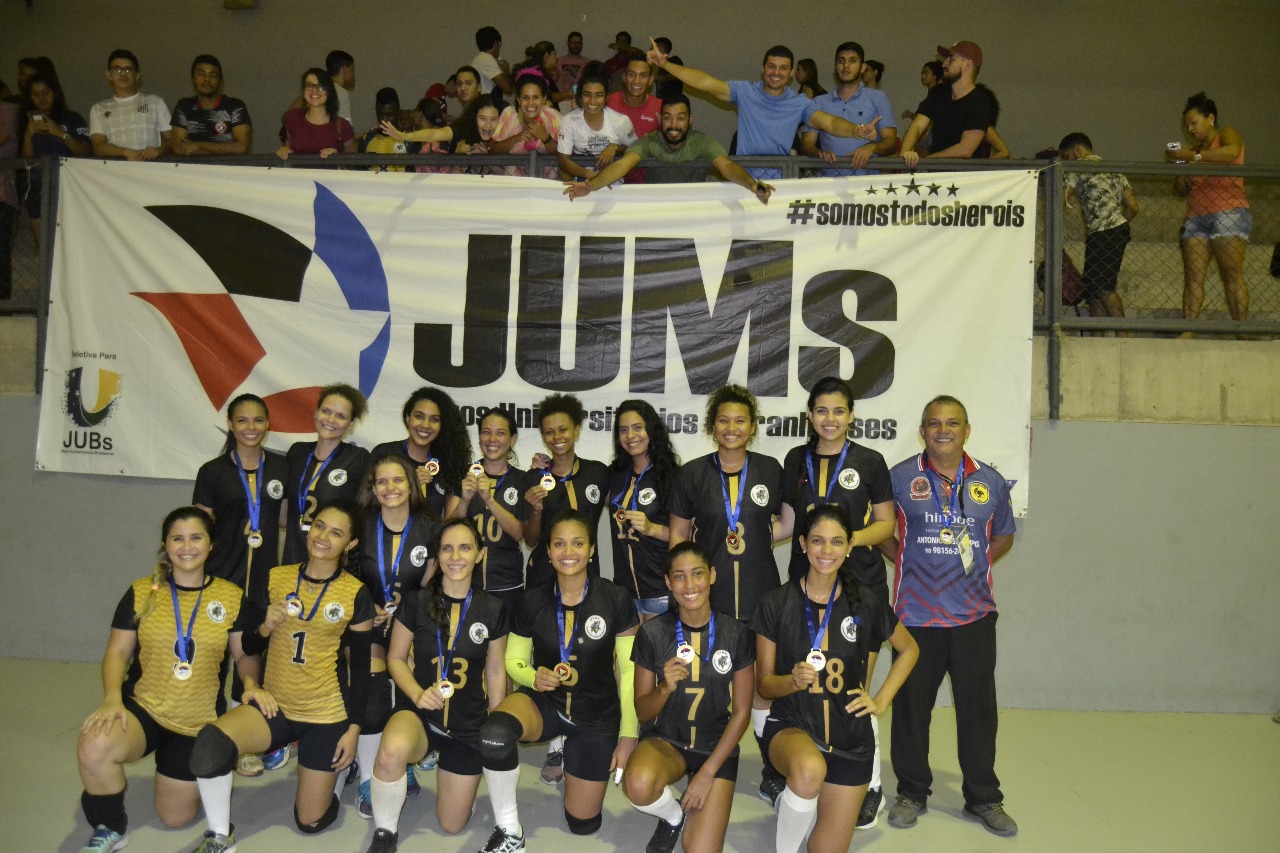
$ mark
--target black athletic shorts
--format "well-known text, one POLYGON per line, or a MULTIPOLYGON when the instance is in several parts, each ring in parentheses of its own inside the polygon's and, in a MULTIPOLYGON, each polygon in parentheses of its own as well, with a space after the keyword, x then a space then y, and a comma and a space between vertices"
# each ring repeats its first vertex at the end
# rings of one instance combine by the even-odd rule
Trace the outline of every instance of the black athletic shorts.
POLYGON ((600 782, 608 780, 614 751, 618 741, 617 731, 610 734, 593 731, 577 724, 559 714, 549 697, 545 694, 522 687, 519 691, 528 695, 541 715, 542 723, 542 740, 548 740, 563 735, 566 739, 564 747, 564 772, 584 780, 600 782))
MULTIPOLYGON (((869 784, 872 776, 873 760, 858 761, 838 751, 833 750, 830 746, 813 739, 816 746, 825 758, 827 770, 824 781, 833 784, 853 787, 869 784)), ((801 729, 793 724, 776 719, 771 716, 766 721, 761 747, 767 756, 771 740, 780 732, 787 729, 801 729)))
POLYGON ((194 782, 196 777, 190 771, 190 759, 196 737, 179 734, 166 728, 152 717, 132 696, 122 699, 126 710, 135 716, 140 724, 145 740, 144 757, 155 751, 156 757, 156 771, 161 775, 181 781, 194 782))

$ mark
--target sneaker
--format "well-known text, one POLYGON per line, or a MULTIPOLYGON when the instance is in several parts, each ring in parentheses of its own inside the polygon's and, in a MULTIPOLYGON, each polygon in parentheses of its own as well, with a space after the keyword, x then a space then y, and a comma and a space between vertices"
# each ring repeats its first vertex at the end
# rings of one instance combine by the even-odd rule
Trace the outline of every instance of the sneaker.
POLYGON ((982 822, 986 829, 994 834, 1004 837, 1011 837, 1017 835, 1018 827, 1013 818, 1006 813, 1002 802, 988 804, 974 805, 966 803, 963 810, 965 815, 971 819, 982 822))
POLYGON ((410 765, 406 767, 406 774, 407 796, 417 797, 421 792, 421 787, 414 771, 414 767, 410 765))
POLYGON ((903 829, 913 827, 916 823, 918 816, 927 813, 928 809, 925 803, 915 801, 903 795, 898 795, 893 805, 889 808, 888 821, 891 827, 903 829))
POLYGON ((541 772, 541 781, 550 785, 557 785, 563 780, 563 750, 552 750, 547 753, 546 759, 541 772))
POLYGON ((374 835, 372 842, 366 853, 396 853, 398 846, 398 833, 383 829, 376 829, 374 835))
POLYGON ((193 853, 233 853, 237 849, 234 836, 234 827, 232 827, 231 833, 227 835, 217 834, 211 830, 205 831, 200 844, 193 853))
POLYGON ((424 772, 429 772, 437 767, 439 760, 439 752, 436 750, 430 750, 422 760, 417 763, 416 768, 424 772))
POLYGON ((674 826, 663 819, 658 819, 657 826, 646 847, 646 853, 672 853, 679 838, 685 822, 685 817, 682 813, 681 822, 674 826))
POLYGON ((511 835, 500 827, 496 827, 480 853, 513 853, 525 850, 525 839, 523 835, 511 835))
POLYGON ((128 837, 100 825, 96 828, 88 842, 82 849, 80 853, 109 853, 123 849, 128 843, 128 837))
POLYGON ((867 829, 874 828, 878 821, 878 814, 885 809, 882 788, 869 788, 866 793, 859 814, 856 826, 859 829, 867 829))
POLYGON ((371 785, 369 781, 362 781, 359 786, 356 799, 357 810, 360 817, 364 819, 371 819, 373 814, 371 800, 371 785))
POLYGON ((286 745, 272 752, 264 754, 260 760, 264 769, 269 771, 278 769, 288 763, 290 755, 290 745, 286 745))
POLYGON ((353 760, 346 773, 343 784, 344 788, 349 786, 358 781, 360 773, 360 767, 358 759, 353 760))
POLYGON ((257 777, 262 775, 264 771, 264 764, 261 756, 253 753, 246 753, 239 756, 235 770, 238 775, 251 778, 257 777))
POLYGON ((785 779, 779 775, 766 773, 762 779, 759 789, 759 797, 770 805, 771 807, 776 808, 777 801, 786 786, 785 779))

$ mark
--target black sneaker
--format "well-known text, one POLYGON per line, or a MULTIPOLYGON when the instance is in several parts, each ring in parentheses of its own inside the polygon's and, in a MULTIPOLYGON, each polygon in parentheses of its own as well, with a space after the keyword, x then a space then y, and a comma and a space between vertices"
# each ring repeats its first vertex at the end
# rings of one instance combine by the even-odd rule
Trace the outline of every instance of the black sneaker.
POLYGON ((511 835, 500 827, 496 827, 480 853, 514 853, 525 850, 525 839, 523 835, 511 835))
POLYGON ((889 808, 888 821, 891 827, 902 829, 914 827, 917 821, 917 817, 926 813, 928 809, 925 803, 915 801, 903 795, 898 795, 893 805, 889 808))
POLYGON ((383 829, 376 829, 370 846, 366 853, 396 853, 398 846, 398 833, 383 829))
POLYGON ((679 838, 685 822, 685 817, 682 812, 680 823, 673 825, 662 819, 658 819, 656 828, 646 847, 646 853, 672 853, 679 838))
POLYGON ((759 789, 759 797, 770 805, 771 807, 776 808, 777 800, 786 786, 785 778, 779 775, 766 773, 763 777, 759 789))
POLYGON ((965 804, 964 813, 968 818, 982 822, 987 830, 999 836, 1010 837, 1017 835, 1018 828, 1014 819, 1005 812, 1003 802, 989 804, 977 805, 965 804))
POLYGON ((869 788, 866 793, 860 810, 856 826, 859 829, 867 829, 874 828, 878 821, 878 813, 884 809, 884 799, 882 789, 878 788, 869 788))

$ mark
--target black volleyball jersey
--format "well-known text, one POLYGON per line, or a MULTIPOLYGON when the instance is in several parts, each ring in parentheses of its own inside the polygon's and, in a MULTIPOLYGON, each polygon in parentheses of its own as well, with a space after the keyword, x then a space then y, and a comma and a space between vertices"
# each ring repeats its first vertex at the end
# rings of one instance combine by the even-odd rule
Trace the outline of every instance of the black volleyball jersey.
MULTIPOLYGON (((593 530, 598 531, 599 520, 608 503, 609 469, 599 461, 578 458, 572 471, 567 477, 559 478, 544 500, 538 542, 531 551, 528 563, 526 585, 531 588, 553 584, 555 575, 547 550, 551 524, 558 513, 567 509, 577 510, 587 517, 593 530)), ((599 549, 591 557, 588 570, 592 578, 598 577, 600 573, 599 549)), ((529 488, 537 484, 546 471, 536 470, 530 472, 529 488)))
POLYGON ((251 600, 264 601, 268 571, 278 563, 280 526, 280 506, 286 492, 287 466, 285 458, 278 454, 264 451, 261 467, 245 471, 245 481, 241 480, 232 450, 204 463, 196 475, 192 501, 213 510, 215 521, 212 536, 213 547, 206 565, 206 573, 228 580, 245 589, 251 600), (258 531, 262 539, 261 544, 251 550, 248 539, 250 534, 249 492, 259 504, 258 531))
MULTIPOLYGON (((799 539, 806 528, 809 512, 819 503, 838 505, 848 514, 855 530, 865 529, 872 521, 872 504, 893 501, 892 485, 885 460, 880 453, 852 442, 846 442, 847 451, 842 461, 839 453, 827 456, 811 452, 809 445, 802 445, 789 450, 783 465, 784 502, 793 506, 795 521, 788 571, 791 579, 806 575, 809 563, 799 545, 799 539), (809 464, 816 484, 810 480, 809 464)), ((858 582, 870 586, 884 585, 887 580, 884 560, 876 546, 860 546, 851 551, 848 561, 858 582)))
POLYGON ((726 536, 729 532, 724 489, 714 453, 691 461, 680 468, 677 474, 669 514, 692 521, 692 539, 707 551, 718 576, 711 592, 712 608, 747 621, 764 593, 777 587, 780 581, 772 543, 772 518, 780 512, 782 500, 782 468, 772 457, 748 451, 747 456, 747 485, 743 487, 739 474, 726 475, 730 506, 740 506, 735 544, 731 547, 726 536))
MULTIPOLYGON (((461 482, 466 472, 448 472, 441 468, 428 484, 420 484, 420 490, 427 503, 429 513, 439 519, 444 517, 448 497, 460 495, 461 482)), ((402 455, 413 463, 415 473, 428 466, 432 459, 436 459, 438 465, 443 464, 438 457, 429 456, 428 460, 420 463, 409 455, 407 439, 379 443, 370 452, 371 463, 376 462, 380 457, 393 454, 402 455)))
MULTIPOLYGON (((818 647, 827 658, 816 683, 806 690, 773 700, 770 715, 805 731, 820 743, 841 751, 856 760, 871 760, 875 746, 869 716, 855 717, 844 709, 852 699, 851 691, 865 683, 868 652, 877 649, 893 632, 899 620, 881 597, 864 586, 857 587, 857 608, 850 608, 850 597, 842 590, 834 602, 827 630, 818 647)), ((812 648, 801 581, 796 579, 765 595, 751 624, 758 634, 776 643, 775 674, 788 676, 796 663, 804 660, 812 648)), ((815 630, 820 627, 826 605, 810 601, 810 610, 815 630)))
POLYGON ((440 629, 437 641, 437 628, 428 611, 430 591, 421 588, 408 591, 393 617, 413 633, 414 678, 421 687, 428 688, 446 677, 454 686, 454 693, 445 700, 443 709, 423 712, 434 726, 456 738, 471 743, 478 742, 478 731, 489 710, 485 678, 489 642, 504 637, 509 631, 508 620, 500 601, 482 590, 474 589, 463 621, 462 613, 466 600, 443 596, 448 612, 449 626, 440 629), (441 653, 441 642, 446 652, 441 653))
POLYGON ((288 474, 284 484, 287 509, 284 563, 298 563, 307 558, 306 533, 318 507, 334 499, 355 499, 368 469, 369 453, 364 448, 343 442, 323 462, 312 457, 316 442, 293 443, 287 454, 288 474))
MULTIPOLYGON (((380 571, 378 555, 379 537, 378 523, 380 515, 376 513, 367 519, 359 548, 358 576, 368 589, 374 605, 385 608, 389 593, 392 601, 399 606, 407 592, 421 586, 430 560, 436 555, 430 550, 440 528, 440 522, 424 515, 410 515, 405 530, 392 530, 384 524, 381 533, 383 559, 380 571)), ((390 633, 391 625, 389 621, 373 629, 374 641, 385 645, 390 633)))
POLYGON ((613 552, 614 580, 628 590, 634 598, 652 598, 669 595, 665 583, 668 542, 638 533, 630 524, 623 525, 614 515, 619 509, 643 511, 653 524, 669 525, 669 495, 660 490, 656 473, 652 467, 640 475, 628 465, 624 470, 612 469, 608 492, 609 529, 613 552))
MULTIPOLYGON (((486 550, 485 557, 473 575, 473 583, 480 588, 491 591, 516 589, 524 585, 525 559, 521 549, 521 540, 508 535, 479 496, 475 494, 466 509, 466 514, 476 525, 481 534, 483 544, 486 550)), ((527 472, 509 466, 507 471, 499 477, 489 479, 494 499, 521 523, 528 518, 531 508, 524 498, 525 491, 536 483, 538 479, 527 472)))
MULTIPOLYGON (((654 733, 673 742, 698 751, 709 752, 715 748, 731 716, 732 682, 735 673, 754 664, 755 657, 754 634, 743 624, 727 614, 719 613, 715 616, 715 643, 708 649, 710 624, 694 630, 681 623, 685 641, 694 647, 696 654, 690 666, 690 677, 680 682, 654 721, 643 726, 641 734, 654 733)), ((676 628, 677 612, 669 611, 641 625, 633 650, 633 659, 637 665, 656 674, 658 684, 662 684, 664 666, 675 657, 678 644, 676 628)), ((741 696, 738 701, 750 703, 752 696, 741 696)))
MULTIPOLYGON (((619 586, 603 578, 590 578, 585 599, 579 604, 564 608, 564 633, 569 639, 571 673, 562 685, 548 695, 557 710, 578 725, 591 730, 616 735, 622 720, 618 685, 614 672, 615 637, 638 624, 638 618, 631 596, 619 586)), ((533 666, 553 669, 561 662, 557 614, 558 588, 553 584, 531 588, 525 592, 520 609, 512 616, 511 633, 532 638, 533 666)))

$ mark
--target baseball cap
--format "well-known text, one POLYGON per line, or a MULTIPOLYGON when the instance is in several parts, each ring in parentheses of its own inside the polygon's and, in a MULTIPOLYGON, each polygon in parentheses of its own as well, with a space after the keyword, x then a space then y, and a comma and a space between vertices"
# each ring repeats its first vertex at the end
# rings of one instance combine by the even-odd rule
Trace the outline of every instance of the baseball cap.
POLYGON ((951 47, 937 46, 937 54, 945 59, 953 54, 969 60, 973 62, 976 70, 981 67, 983 59, 983 52, 979 45, 971 41, 958 41, 951 47))

